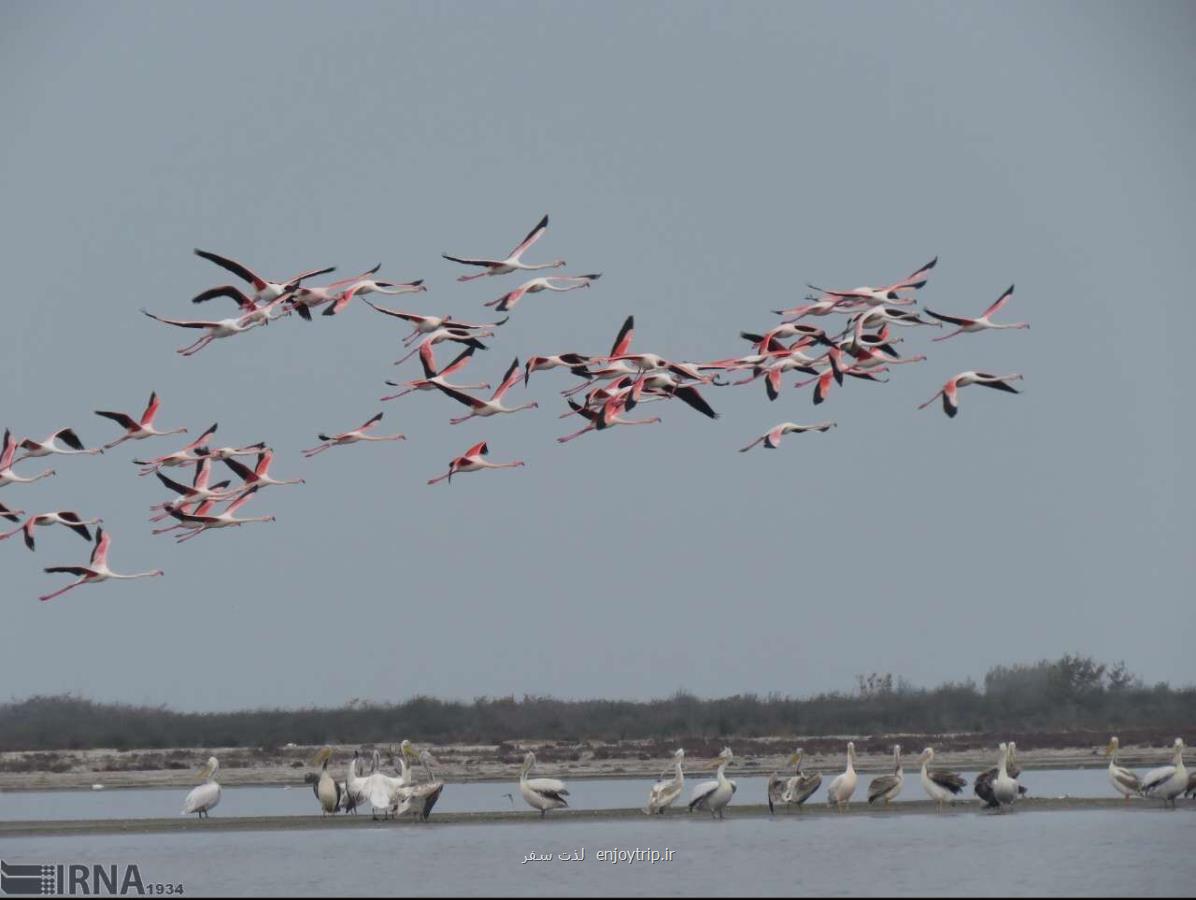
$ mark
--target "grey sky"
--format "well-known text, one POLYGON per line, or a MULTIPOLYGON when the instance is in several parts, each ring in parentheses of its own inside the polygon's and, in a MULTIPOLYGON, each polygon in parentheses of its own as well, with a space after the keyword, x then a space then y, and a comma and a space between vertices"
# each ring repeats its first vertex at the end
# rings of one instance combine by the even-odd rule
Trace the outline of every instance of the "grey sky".
POLYGON ((6 696, 61 691, 198 708, 514 693, 646 698, 684 686, 700 694, 847 689, 858 671, 891 671, 921 684, 982 674, 992 664, 1078 651, 1126 661, 1149 680, 1193 681, 1192 377, 1185 350, 1193 273, 1193 16, 1191 4, 97 4, 6 3, 0 11, 0 240, 7 288, 0 342, 0 424, 36 436, 70 423, 90 445, 115 436, 93 408, 140 410, 152 388, 163 396, 161 425, 219 425, 221 442, 271 441, 278 475, 307 477, 306 487, 268 490, 246 512, 277 512, 278 523, 207 535, 183 546, 150 535, 145 512, 163 493, 127 460, 180 445, 166 438, 92 458, 54 460, 58 478, 0 492, 7 504, 104 515, 114 536, 114 567, 167 569, 164 580, 83 588, 47 605, 34 598, 64 583, 40 567, 85 560, 86 545, 65 531, 46 531, 34 556, 15 540, 0 545, 0 680, 6 696), (636 348, 703 360, 744 352, 738 330, 764 328, 812 282, 841 288, 893 279, 940 255, 923 300, 937 310, 975 315, 1016 281, 1006 320, 1031 319, 1033 330, 962 337, 940 345, 911 329, 903 349, 931 360, 897 369, 888 385, 849 384, 818 409, 790 386, 770 405, 759 386, 707 390, 722 419, 712 423, 676 402, 655 407, 665 424, 554 444, 578 420, 557 420, 565 374, 534 375, 535 412, 449 427, 456 405, 427 393, 380 405, 384 380, 415 369, 392 367, 404 330, 358 304, 334 320, 288 321, 179 359, 187 334, 152 323, 136 311, 203 317, 187 298, 225 278, 190 249, 223 251, 275 277, 326 263, 347 275, 380 261, 394 280, 426 278, 431 292, 396 306, 474 318, 518 276, 461 284, 439 253, 505 253, 545 211, 553 224, 532 255, 605 276, 592 290, 527 298, 470 373, 495 381, 516 353, 604 352, 625 315, 637 316, 636 348), (948 376, 967 368, 1026 373, 1024 397, 965 390, 958 419, 916 409, 948 376), (380 409, 408 442, 334 450, 308 463, 297 454, 320 430, 352 428, 380 409), (528 467, 424 486, 457 453, 485 438, 495 459, 525 458, 528 467), (779 452, 734 452, 773 423, 837 419, 833 433, 790 437, 779 452))

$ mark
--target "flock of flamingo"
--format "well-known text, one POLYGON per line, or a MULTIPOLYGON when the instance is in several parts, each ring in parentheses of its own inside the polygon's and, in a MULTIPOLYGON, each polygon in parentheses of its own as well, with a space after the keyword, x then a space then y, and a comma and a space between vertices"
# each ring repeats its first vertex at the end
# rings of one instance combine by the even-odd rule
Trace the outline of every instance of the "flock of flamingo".
MULTIPOLYGON (((628 316, 605 355, 562 352, 512 360, 492 394, 488 383, 454 382, 526 297, 543 292, 567 292, 591 287, 601 275, 536 275, 485 304, 508 317, 480 323, 395 309, 366 300, 367 294, 414 295, 428 291, 423 281, 395 282, 376 279, 380 266, 317 288, 304 283, 334 271, 333 266, 303 272, 281 281, 269 281, 237 261, 198 248, 195 253, 246 283, 244 288, 225 283, 202 291, 191 302, 233 301, 237 315, 221 319, 179 319, 141 310, 157 323, 200 333, 197 339, 176 352, 191 358, 216 340, 240 336, 295 313, 305 321, 344 314, 357 297, 373 311, 411 326, 402 341, 407 353, 396 364, 418 357, 420 377, 385 382, 399 391, 382 396, 381 403, 418 391, 437 392, 465 409, 450 424, 537 409, 538 402, 510 403, 507 398, 518 386, 527 391, 533 373, 563 368, 579 382, 561 392, 567 407, 560 418, 581 418, 583 426, 556 439, 562 444, 615 427, 660 423, 661 417, 628 417, 638 405, 676 399, 708 419, 719 418, 702 389, 762 381, 769 400, 779 397, 786 372, 804 374, 795 387, 813 386, 813 404, 820 405, 848 379, 881 383, 899 365, 926 361, 926 355, 901 356, 895 328, 954 326, 935 342, 981 331, 1028 328, 1030 324, 993 321, 1014 294, 1012 285, 977 318, 949 315, 915 307, 938 257, 895 283, 844 290, 815 289, 802 305, 774 312, 781 320, 765 331, 741 333, 751 352, 711 361, 677 361, 656 353, 632 350, 635 318, 628 316), (437 359, 439 345, 448 343, 460 349, 446 365, 437 359), (823 329, 807 320, 841 316, 841 329, 823 329)), ((181 544, 214 530, 274 520, 273 515, 239 516, 240 509, 266 487, 304 483, 302 478, 278 479, 269 474, 275 452, 264 443, 214 448, 215 423, 182 448, 153 458, 135 460, 141 475, 154 475, 173 496, 152 508, 152 522, 174 520, 153 533, 173 535, 181 544), (164 473, 166 469, 190 470, 190 479, 177 480, 164 473)), ((187 432, 187 428, 158 428, 160 398, 153 392, 142 415, 97 409, 96 414, 118 425, 123 433, 102 447, 88 449, 73 428, 62 428, 42 440, 16 438, 6 429, 0 459, 0 488, 39 481, 55 474, 53 468, 27 477, 13 470, 23 461, 55 455, 89 455, 108 452, 123 444, 187 432)), ((74 575, 77 580, 39 598, 45 602, 84 584, 161 576, 161 570, 120 575, 107 564, 111 540, 100 518, 85 519, 72 509, 33 514, 0 503, 0 516, 16 524, 0 541, 21 533, 28 548, 34 551, 36 528, 58 524, 72 530, 95 545, 87 565, 47 566, 46 573, 74 575)), ((565 260, 530 264, 522 258, 548 232, 547 214, 507 256, 498 259, 443 255, 447 261, 480 270, 459 276, 458 282, 562 267, 565 260)), ((1023 375, 965 371, 951 377, 920 409, 940 398, 947 417, 958 415, 960 388, 976 385, 1014 394, 1023 375)), ((305 459, 353 443, 401 441, 405 434, 376 434, 384 414, 379 411, 356 429, 318 434, 319 444, 303 451, 305 459)), ((481 439, 450 461, 445 472, 427 481, 431 486, 467 472, 524 466, 524 461, 491 462, 488 442, 481 439)), ((829 431, 836 422, 779 423, 739 450, 777 449, 786 434, 829 431)))

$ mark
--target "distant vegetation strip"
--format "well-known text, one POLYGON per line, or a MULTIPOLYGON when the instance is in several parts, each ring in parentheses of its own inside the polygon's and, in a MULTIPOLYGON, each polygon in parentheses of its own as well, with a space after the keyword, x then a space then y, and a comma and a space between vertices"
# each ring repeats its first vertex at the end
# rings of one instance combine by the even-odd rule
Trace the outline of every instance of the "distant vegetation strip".
POLYGON ((480 698, 465 703, 418 696, 394 705, 352 701, 340 708, 263 709, 232 712, 186 713, 166 708, 103 703, 71 695, 37 696, 0 705, 0 751, 13 751, 203 747, 277 748, 291 742, 300 745, 385 743, 404 737, 423 742, 492 744, 530 738, 558 741, 615 741, 687 738, 755 738, 793 734, 813 735, 907 733, 1112 731, 1173 726, 1182 729, 1196 720, 1196 687, 1146 686, 1121 663, 1109 665, 1071 654, 1054 661, 995 667, 980 686, 970 680, 927 689, 913 687, 884 673, 860 676, 854 692, 823 694, 806 698, 748 694, 704 700, 683 691, 658 700, 563 700, 537 696, 480 698))

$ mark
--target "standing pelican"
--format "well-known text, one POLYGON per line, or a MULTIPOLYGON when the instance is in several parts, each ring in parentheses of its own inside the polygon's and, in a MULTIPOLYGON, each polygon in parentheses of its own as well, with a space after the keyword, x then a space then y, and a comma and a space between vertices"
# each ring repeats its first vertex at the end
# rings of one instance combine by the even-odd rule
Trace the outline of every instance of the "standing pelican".
POLYGON ((570 794, 564 782, 557 779, 543 778, 528 779, 528 774, 536 765, 535 753, 529 751, 526 755, 521 771, 519 786, 522 797, 529 805, 538 810, 543 818, 548 810, 569 806, 566 797, 570 794))
POLYGON ((313 786, 313 790, 318 800, 322 810, 322 815, 334 814, 341 806, 342 796, 340 786, 329 772, 328 767, 333 752, 330 747, 323 747, 315 757, 312 763, 321 765, 321 771, 317 780, 313 786))
MULTIPOLYGON (((995 766, 978 775, 974 783, 974 793, 985 803, 987 808, 996 808, 1000 805, 994 794, 992 786, 999 772, 999 767, 995 766)), ((1016 745, 1013 741, 1008 744, 1009 756, 1007 763, 1007 771, 1009 775, 1016 783, 1021 773, 1016 763, 1016 745)), ((1019 796, 1027 793, 1027 789, 1018 783, 1017 787, 1019 796)))
POLYGON ((770 813, 774 812, 774 802, 781 802, 787 806, 794 805, 799 807, 814 794, 821 785, 822 777, 817 773, 805 774, 800 767, 804 752, 799 746, 789 758, 788 765, 795 767, 795 775, 785 778, 776 773, 770 778, 768 786, 768 801, 770 813))
POLYGON ((410 741, 404 740, 401 746, 402 775, 406 782, 395 791, 396 815, 412 815, 426 821, 429 817, 444 789, 444 782, 436 777, 431 767, 435 762, 429 751, 425 749, 417 753, 410 741), (417 783, 413 783, 407 759, 420 762, 427 780, 417 783))
POLYGON ((847 759, 846 770, 832 780, 827 791, 828 805, 835 805, 839 811, 843 810, 853 795, 859 778, 854 768, 855 758, 854 742, 848 742, 846 751, 847 759))
POLYGON ((723 818, 723 812, 731 800, 737 788, 736 783, 725 778, 725 769, 733 761, 733 751, 728 747, 724 747, 720 754, 708 764, 706 768, 716 768, 716 779, 700 783, 694 787, 688 807, 691 813, 695 808, 710 812, 713 817, 723 818))
POLYGON ((356 807, 365 802, 368 796, 367 789, 367 779, 357 775, 357 766, 360 756, 358 751, 354 751, 354 755, 347 768, 345 790, 347 799, 345 804, 346 810, 356 812, 356 807))
POLYGON ((928 795, 937 803, 939 810, 964 788, 968 782, 955 772, 930 771, 928 767, 934 756, 933 748, 928 747, 923 750, 920 758, 921 766, 921 784, 928 795))
POLYGON ((894 745, 894 770, 892 774, 880 776, 870 782, 867 801, 871 804, 882 800, 886 806, 900 794, 903 784, 904 777, 901 759, 901 750, 900 745, 894 745))
POLYGON ((1182 738, 1175 738, 1173 764, 1157 768, 1147 773, 1141 780, 1143 796, 1162 799, 1165 807, 1175 808, 1175 800, 1188 789, 1189 782, 1188 773, 1183 761, 1184 744, 1182 738))
POLYGON ((1009 807, 1019 795, 1019 786, 1016 780, 1010 776, 1008 770, 1010 759, 1010 745, 1002 742, 999 746, 999 759, 997 776, 992 782, 992 795, 999 807, 1009 807))
POLYGON ((663 814, 676 800, 682 793, 684 785, 684 773, 683 769, 684 755, 684 749, 677 749, 673 756, 675 771, 673 778, 656 782, 650 790, 648 805, 643 811, 648 815, 663 814))
POLYGON ((1119 751, 1119 737, 1113 736, 1106 748, 1105 752, 1110 758, 1108 769, 1108 776, 1115 790, 1122 794, 1127 802, 1132 796, 1141 796, 1142 786, 1139 777, 1134 773, 1118 765, 1117 758, 1119 751))
POLYGON ((198 772, 202 783, 191 790, 186 797, 181 815, 196 814, 198 818, 207 818, 210 810, 218 805, 222 795, 221 787, 215 780, 216 773, 219 767, 218 759, 214 756, 209 758, 205 766, 198 772))

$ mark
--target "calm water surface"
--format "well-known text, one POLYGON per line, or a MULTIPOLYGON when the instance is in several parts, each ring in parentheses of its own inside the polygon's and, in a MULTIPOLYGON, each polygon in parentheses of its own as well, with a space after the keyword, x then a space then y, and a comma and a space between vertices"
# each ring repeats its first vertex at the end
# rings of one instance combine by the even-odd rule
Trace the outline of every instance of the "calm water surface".
POLYGON ((1190 895, 1196 880, 1196 809, 1167 810, 1140 808, 986 814, 972 810, 902 816, 787 817, 714 820, 687 817, 599 822, 557 822, 336 830, 0 839, 0 856, 11 862, 137 862, 146 881, 181 882, 190 896, 242 893, 453 895, 648 895, 739 894, 930 895, 1132 894, 1139 896, 1190 895), (602 863, 594 859, 598 850, 618 847, 677 851, 670 863, 602 863), (570 853, 584 849, 584 861, 522 862, 528 853, 570 853))
MULTIPOLYGON (((32 820, 154 818, 178 815, 186 789, 113 789, 97 791, 0 792, 0 820, 32 820)), ((290 787, 227 787, 213 816, 312 815, 318 807, 309 785, 290 787)), ((1020 778, 1034 797, 1115 797, 1104 769, 1075 769, 1071 770, 1028 770, 1020 778)), ((481 782, 447 785, 436 811, 459 812, 490 812, 526 808, 514 782, 481 782), (514 804, 505 796, 507 792, 514 794, 514 804)), ((652 780, 639 779, 577 780, 569 783, 571 806, 578 809, 634 808, 643 806, 652 780)), ((750 803, 765 803, 766 777, 737 777, 736 801, 750 803)), ((907 773, 903 791, 896 802, 927 799, 915 771, 907 773)), ((867 785, 873 774, 862 774, 853 800, 866 802, 867 785)), ((808 803, 825 802, 825 791, 831 777, 824 775, 823 786, 808 803)), ((961 796, 973 799, 970 785, 976 773, 964 772, 970 783, 961 796)), ((687 780, 686 798, 690 787, 707 776, 687 780)))

